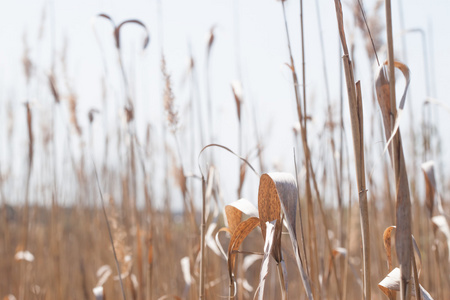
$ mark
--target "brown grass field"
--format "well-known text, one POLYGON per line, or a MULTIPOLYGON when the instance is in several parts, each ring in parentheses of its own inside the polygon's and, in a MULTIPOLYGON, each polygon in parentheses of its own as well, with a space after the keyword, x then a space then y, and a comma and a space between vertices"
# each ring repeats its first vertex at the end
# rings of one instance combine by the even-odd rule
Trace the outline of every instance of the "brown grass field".
MULTIPOLYGON (((117 58, 117 72, 124 90, 116 96, 121 111, 114 115, 106 100, 102 109, 91 109, 84 123, 77 111, 77 91, 65 73, 65 59, 56 60, 42 81, 24 45, 23 75, 27 83, 39 82, 52 100, 47 106, 50 117, 28 100, 21 108, 20 121, 12 110, 3 124, 23 124, 8 129, 6 149, 10 158, 0 166, 0 299, 132 299, 136 300, 193 299, 450 299, 450 208, 447 197, 450 187, 440 146, 449 137, 434 123, 435 109, 448 113, 446 104, 430 98, 419 117, 406 106, 411 75, 407 64, 393 58, 400 39, 393 35, 391 1, 377 1, 374 10, 363 11, 362 1, 351 1, 354 23, 345 22, 348 11, 339 0, 334 1, 341 52, 340 71, 325 71, 323 89, 328 89, 328 78, 341 82, 341 97, 333 104, 328 94, 326 111, 314 123, 310 105, 314 98, 307 92, 303 26, 317 26, 303 23, 303 4, 300 0, 300 36, 290 36, 286 10, 288 2, 277 2, 284 14, 287 58, 292 103, 299 122, 291 132, 276 132, 292 140, 295 146, 288 170, 271 165, 264 148, 271 142, 262 128, 255 128, 251 144, 243 132, 257 123, 248 116, 247 100, 241 90, 245 82, 231 83, 229 104, 235 113, 237 149, 218 143, 212 132, 218 112, 211 98, 180 110, 171 72, 164 55, 160 58, 161 92, 159 100, 164 108, 161 138, 153 133, 150 119, 144 136, 135 119, 136 96, 121 42, 125 26, 145 32, 144 49, 152 42, 145 24, 136 18, 118 24, 107 14, 99 14, 93 19, 112 28, 114 44, 107 45, 117 58), (372 90, 363 91, 355 69, 353 37, 348 32, 357 32, 365 45, 366 59, 376 64, 379 52, 386 51, 386 62, 379 61, 379 70, 372 78, 372 90), (396 122, 401 119, 423 119, 419 130, 406 130, 396 122), (108 111, 114 118, 104 118, 104 135, 94 133, 97 119, 108 111), (20 151, 11 145, 19 130, 24 138, 20 151), (233 189, 233 199, 224 199, 224 182, 233 189), (224 157, 233 164, 233 175, 221 161, 224 157), (194 124, 186 130, 179 125, 186 118, 194 124), (247 199, 249 189, 255 192, 254 198, 247 199), (294 56, 293 51, 301 51, 301 57, 294 56), (379 139, 378 148, 370 147, 379 139), (301 49, 291 47, 291 41, 301 49)), ((210 54, 219 38, 212 27, 206 47, 206 70, 199 70, 193 56, 187 74, 192 90, 198 89, 198 80, 207 89, 215 71, 209 66, 210 54)))

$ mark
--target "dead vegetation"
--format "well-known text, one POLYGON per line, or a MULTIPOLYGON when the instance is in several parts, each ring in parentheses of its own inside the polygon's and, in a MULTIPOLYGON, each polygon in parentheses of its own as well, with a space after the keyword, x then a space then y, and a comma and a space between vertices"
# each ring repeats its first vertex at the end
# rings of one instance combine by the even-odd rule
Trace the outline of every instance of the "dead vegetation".
MULTIPOLYGON (((333 153, 326 153, 323 164, 312 148, 308 128, 315 126, 308 111, 309 95, 307 91, 303 25, 303 4, 300 0, 300 10, 302 69, 296 69, 286 11, 287 1, 279 2, 283 13, 290 73, 298 123, 294 130, 294 155, 290 161, 295 167, 295 174, 265 169, 263 149, 270 141, 256 128, 256 145, 244 144, 243 130, 252 122, 247 115, 242 81, 230 83, 232 95, 229 104, 236 111, 238 149, 234 151, 216 142, 215 109, 210 93, 211 53, 218 38, 211 27, 206 47, 205 70, 206 118, 199 100, 192 99, 187 109, 179 108, 169 67, 163 53, 160 62, 162 101, 165 112, 162 141, 152 135, 152 121, 148 121, 145 139, 137 135, 136 105, 132 79, 128 74, 122 52, 121 29, 125 23, 144 30, 144 51, 151 40, 145 23, 138 20, 126 20, 117 25, 108 14, 96 15, 94 25, 107 19, 111 24, 118 72, 122 82, 115 119, 104 118, 105 134, 103 160, 99 160, 93 137, 95 119, 113 106, 105 101, 103 109, 92 108, 87 117, 89 127, 85 131, 77 113, 78 100, 76 90, 69 78, 65 48, 60 62, 54 61, 45 79, 51 115, 48 119, 29 101, 25 102, 23 129, 27 137, 27 149, 22 151, 26 171, 22 173, 20 190, 14 190, 11 162, 2 163, 0 187, 1 205, 0 246, 0 295, 4 299, 123 299, 334 299, 448 299, 450 295, 450 226, 449 207, 445 197, 450 183, 437 181, 436 171, 439 152, 432 149, 430 140, 440 138, 432 128, 431 117, 418 139, 425 143, 411 145, 424 154, 406 158, 400 127, 400 118, 408 118, 404 111, 411 76, 407 65, 395 59, 390 0, 385 0, 386 26, 376 16, 384 3, 377 0, 373 14, 367 17, 361 0, 352 7, 356 13, 355 30, 360 30, 365 38, 365 50, 371 63, 381 64, 373 78, 373 95, 378 101, 381 118, 364 115, 363 104, 376 106, 376 102, 364 99, 360 81, 356 77, 352 44, 347 40, 348 30, 341 1, 334 0, 341 48, 343 72, 330 75, 345 81, 351 128, 344 129, 342 105, 338 119, 333 116, 331 98, 327 89, 327 110, 322 133, 330 138, 321 140, 322 146, 331 148, 333 153), (219 151, 235 159, 238 172, 229 178, 221 178, 222 171, 218 165, 219 151), (379 160, 374 162, 367 142, 380 137, 385 138, 379 160), (258 181, 256 199, 242 198, 244 185, 250 185, 249 176, 258 181), (397 105, 395 67, 406 77, 404 92, 397 105), (235 199, 223 199, 223 180, 235 183, 235 199), (190 143, 185 143, 182 119, 192 119, 190 143), (387 62, 378 62, 378 54, 386 30, 387 62), (60 136, 67 142, 69 151, 61 157, 56 156, 60 136), (424 176, 409 176, 408 164, 421 166, 424 176), (368 163, 381 169, 382 178, 374 178, 368 163), (172 207, 175 201, 182 202, 183 211, 175 212, 172 207), (378 121, 368 133, 362 124, 378 121), (345 138, 351 131, 353 147, 345 144, 345 138), (49 205, 31 201, 39 197, 47 198, 49 205), (56 165, 65 160, 63 178, 56 165), (156 174, 162 174, 163 183, 156 183, 156 174), (36 126, 44 117, 44 125, 36 126)), ((27 86, 39 81, 36 66, 29 54, 31 46, 25 42, 22 62, 27 86)), ((191 57, 187 80, 198 94, 198 78, 195 60, 191 57)), ((446 104, 430 97, 426 103, 447 108, 446 104)), ((10 141, 15 129, 9 125, 7 134, 10 141)), ((10 113, 8 123, 14 125, 14 114, 10 113)), ((325 86, 329 71, 324 66, 325 86)), ((288 136, 292 133, 276 133, 288 136)))

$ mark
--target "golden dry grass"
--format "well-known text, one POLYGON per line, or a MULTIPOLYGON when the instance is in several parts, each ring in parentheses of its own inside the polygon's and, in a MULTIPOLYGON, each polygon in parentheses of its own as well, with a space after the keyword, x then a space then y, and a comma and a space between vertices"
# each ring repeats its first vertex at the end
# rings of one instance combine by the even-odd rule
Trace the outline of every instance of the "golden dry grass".
MULTIPOLYGON (((343 112, 334 120, 329 100, 323 132, 331 137, 319 146, 332 148, 327 165, 319 171, 320 161, 310 148, 309 120, 303 33, 303 20, 301 16, 302 70, 296 69, 291 47, 284 0, 279 4, 283 9, 290 69, 299 125, 294 131, 296 148, 302 154, 299 162, 292 160, 297 174, 265 170, 261 151, 270 140, 257 135, 253 152, 244 153, 243 128, 248 124, 240 82, 233 83, 230 105, 235 105, 238 125, 238 149, 235 153, 225 145, 204 143, 205 135, 200 125, 192 143, 201 143, 201 152, 189 156, 190 145, 180 144, 179 120, 187 113, 197 117, 199 124, 207 123, 211 143, 215 133, 212 100, 208 99, 208 116, 204 118, 195 103, 186 111, 178 110, 171 77, 165 58, 161 57, 162 88, 161 101, 165 110, 163 152, 155 155, 151 146, 162 141, 152 141, 149 124, 145 141, 136 134, 135 103, 122 56, 120 34, 123 24, 133 24, 145 30, 144 50, 150 41, 146 25, 138 20, 127 20, 117 25, 107 14, 99 14, 97 19, 108 20, 112 25, 119 70, 123 88, 117 121, 123 115, 124 122, 105 122, 113 130, 104 136, 106 159, 111 148, 118 152, 118 160, 113 166, 94 161, 95 154, 92 144, 92 125, 99 110, 89 110, 89 130, 82 130, 77 113, 78 97, 65 72, 58 78, 53 70, 46 76, 48 93, 53 99, 51 105, 52 117, 39 127, 33 121, 40 112, 27 101, 23 123, 27 133, 26 172, 21 172, 24 193, 15 191, 3 184, 11 181, 7 172, 1 170, 0 279, 0 296, 4 299, 205 299, 391 299, 399 298, 450 299, 450 212, 444 196, 450 183, 436 182, 435 163, 415 155, 406 161, 398 121, 402 114, 409 83, 409 71, 406 65, 394 61, 389 0, 387 2, 388 71, 382 68, 373 83, 382 117, 380 124, 373 125, 385 139, 388 155, 379 158, 384 177, 375 179, 367 168, 367 141, 376 138, 363 130, 364 119, 377 120, 371 116, 363 116, 361 83, 355 79, 352 49, 347 43, 341 2, 335 0, 339 34, 343 53, 342 64, 345 76, 353 141, 353 155, 344 144, 343 112), (55 137, 56 118, 63 108, 68 108, 64 137, 79 155, 72 148, 66 156, 71 176, 59 180, 53 155, 59 142, 55 137), (216 155, 217 151, 224 151, 235 159, 239 167, 235 177, 221 178, 216 155), (254 175, 259 181, 257 200, 240 199, 246 179, 254 175), (398 109, 395 96, 394 65, 404 73, 407 84, 398 109), (236 184, 236 201, 223 201, 222 179, 236 184), (160 161, 158 172, 164 175, 164 182, 155 188, 155 161, 160 161), (422 165, 423 173, 408 177, 408 165, 422 165), (46 195, 49 199, 47 207, 33 202, 33 195, 46 195), (173 201, 183 201, 183 210, 175 213, 171 208, 173 201), (17 194, 25 196, 20 205, 13 202, 17 194), (117 145, 110 147, 109 140, 117 140, 117 145), (36 161, 51 162, 42 167, 36 161), (174 139, 174 147, 170 147, 169 139, 174 139)), ((356 27, 366 34, 366 49, 369 60, 375 61, 384 32, 383 25, 374 17, 381 5, 379 0, 368 22, 360 1, 356 7, 357 18, 356 27)), ((206 49, 206 94, 209 99, 210 55, 216 38, 212 27, 206 49)), ((28 55, 29 49, 26 44, 22 63, 27 84, 34 79, 33 62, 28 55)), ((423 145, 412 144, 430 157, 429 139, 437 139, 427 127, 422 136, 423 145)), ((195 90, 195 64, 192 58, 189 73, 195 90)), ((64 57, 60 63, 63 69, 66 62, 64 57)))

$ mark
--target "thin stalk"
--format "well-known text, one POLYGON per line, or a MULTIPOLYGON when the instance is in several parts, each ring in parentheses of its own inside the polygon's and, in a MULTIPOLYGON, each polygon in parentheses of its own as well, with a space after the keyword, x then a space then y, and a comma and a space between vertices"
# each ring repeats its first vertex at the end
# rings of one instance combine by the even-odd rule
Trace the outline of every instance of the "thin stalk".
POLYGON ((26 182, 25 207, 23 223, 23 242, 22 246, 24 251, 27 250, 28 237, 29 217, 29 207, 30 185, 33 165, 34 151, 34 138, 32 124, 32 113, 29 102, 26 103, 27 119, 27 125, 29 142, 28 155, 28 169, 26 182))
MULTIPOLYGON (((340 166, 339 174, 339 178, 342 183, 343 181, 343 156, 344 140, 343 142, 344 136, 344 131, 343 110, 343 105, 344 101, 343 92, 343 62, 339 63, 339 90, 340 106, 339 115, 340 113, 339 122, 340 124, 339 129, 340 137, 339 142, 340 140, 340 145, 339 154, 340 152, 339 161, 339 168, 340 166)), ((339 42, 339 58, 340 60, 342 56, 342 50, 339 42)))
POLYGON ((110 224, 109 219, 107 215, 105 206, 104 201, 103 194, 101 189, 99 180, 98 175, 94 161, 91 162, 93 162, 96 181, 101 200, 102 208, 103 213, 107 227, 109 238, 112 248, 115 262, 118 274, 121 290, 123 300, 126 300, 125 292, 123 284, 122 278, 119 261, 118 260, 115 247, 110 224))
POLYGON ((205 299, 205 264, 206 260, 205 251, 205 240, 206 218, 206 181, 203 175, 202 176, 202 210, 201 233, 201 250, 200 273, 199 295, 199 299, 205 299))
MULTIPOLYGON (((417 300, 421 300, 420 288, 419 283, 417 266, 416 265, 415 257, 413 254, 412 258, 413 280, 414 278, 415 290, 416 298, 417 300)), ((414 253, 413 244, 411 244, 411 252, 414 253)))
MULTIPOLYGON (((185 187, 182 188, 183 201, 184 201, 187 221, 188 220, 190 220, 193 227, 193 228, 197 228, 196 220, 195 219, 195 208, 192 197, 189 197, 189 192, 187 188, 186 182, 185 183, 185 187)), ((184 182, 185 181, 186 181, 186 175, 182 159, 180 144, 178 140, 178 136, 177 132, 173 132, 174 137, 178 156, 179 158, 180 171, 182 174, 184 182)))
POLYGON ((277 262, 278 279, 279 277, 280 288, 282 296, 281 298, 282 300, 286 300, 287 298, 287 292, 286 288, 285 290, 286 284, 283 272, 282 263, 282 262, 278 263, 277 262))
POLYGON ((303 106, 304 124, 305 132, 307 128, 307 121, 306 115, 307 117, 306 96, 306 73, 305 56, 304 37, 304 33, 303 12, 303 0, 300 0, 300 10, 301 38, 302 58, 302 81, 303 87, 302 85, 303 97, 303 106))
MULTIPOLYGON (((316 195, 317 201, 319 205, 319 209, 322 217, 323 224, 325 228, 325 232, 327 233, 329 232, 328 219, 323 208, 322 202, 315 174, 313 169, 312 166, 311 160, 309 160, 309 163, 311 170, 313 184, 316 195)), ((329 237, 328 234, 325 234, 325 238, 329 253, 330 257, 331 257, 332 265, 334 271, 333 273, 336 284, 339 299, 342 299, 341 288, 337 275, 337 272, 335 260, 335 256, 333 255, 333 251, 331 242, 329 237)))
MULTIPOLYGON (((297 188, 298 194, 297 192, 297 197, 299 212, 300 230, 302 247, 304 258, 305 263, 304 263, 307 274, 309 276, 308 262, 306 249, 305 244, 304 231, 302 215, 302 210, 301 206, 299 189, 297 188)), ((297 187, 299 186, 298 177, 298 173, 295 149, 294 150, 294 160, 296 179, 297 187)), ((295 135, 295 136, 297 140, 297 135, 295 135)), ((301 255, 300 258, 301 260, 301 255)))
POLYGON ((214 113, 211 95, 211 85, 210 87, 211 82, 210 61, 211 51, 214 40, 214 27, 212 27, 210 33, 210 39, 208 45, 206 56, 205 65, 205 71, 206 93, 206 97, 208 113, 208 126, 210 137, 210 143, 214 143, 214 134, 215 134, 213 126, 213 122, 214 118, 213 113, 214 113))
POLYGON ((352 206, 351 199, 349 199, 348 209, 347 224, 347 239, 346 244, 347 254, 345 257, 344 261, 343 282, 342 284, 343 288, 342 297, 343 299, 347 299, 347 292, 348 272, 349 257, 350 253, 349 254, 350 245, 351 229, 351 214, 352 206))
MULTIPOLYGON (((152 204, 152 200, 150 196, 150 192, 146 180, 148 178, 144 160, 142 154, 138 156, 143 176, 143 185, 145 205, 145 211, 147 215, 146 221, 147 225, 146 229, 149 234, 148 243, 148 251, 150 251, 150 247, 153 247, 152 242, 153 237, 154 233, 154 209, 152 204)), ((147 292, 144 288, 144 284, 143 266, 138 266, 141 284, 140 289, 141 298, 146 300, 146 292, 151 300, 151 289, 152 267, 153 263, 149 262, 147 271, 148 273, 148 283, 147 292)), ((138 146, 138 150, 141 146, 136 136, 134 136, 136 145, 138 146)), ((140 245, 140 239, 137 244, 140 245)), ((139 226, 139 221, 136 225, 139 226)))

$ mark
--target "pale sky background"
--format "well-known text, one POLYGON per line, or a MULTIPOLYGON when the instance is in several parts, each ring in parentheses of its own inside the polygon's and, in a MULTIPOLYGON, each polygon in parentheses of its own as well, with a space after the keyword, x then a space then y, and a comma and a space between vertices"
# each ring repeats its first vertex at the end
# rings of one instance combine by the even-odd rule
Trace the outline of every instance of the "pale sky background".
MULTIPOLYGON (((143 31, 135 25, 125 26, 122 34, 123 56, 136 101, 136 121, 139 136, 143 139, 148 122, 155 128, 155 140, 161 140, 161 122, 165 119, 162 106, 162 80, 160 68, 162 48, 172 80, 176 104, 180 112, 180 141, 186 169, 198 174, 197 162, 192 159, 201 148, 199 143, 193 153, 187 150, 190 136, 185 134, 183 128, 189 129, 189 120, 185 111, 190 99, 191 83, 183 81, 191 51, 196 63, 200 94, 195 96, 206 112, 205 60, 208 31, 215 25, 215 39, 211 54, 210 87, 214 110, 215 141, 237 151, 237 121, 235 105, 230 85, 236 79, 242 79, 245 104, 243 110, 244 154, 255 147, 253 113, 265 146, 264 157, 268 171, 278 169, 293 173, 292 149, 295 145, 291 128, 297 121, 290 70, 284 64, 289 62, 281 3, 273 0, 225 0, 75 1, 20 0, 0 2, 0 92, 1 140, 0 155, 2 172, 13 163, 19 180, 12 180, 10 187, 20 190, 25 170, 27 140, 23 102, 28 98, 33 104, 34 113, 49 117, 52 98, 44 75, 50 71, 52 57, 56 56, 57 74, 62 74, 59 59, 65 40, 67 43, 67 71, 70 82, 78 96, 78 114, 87 142, 88 132, 87 112, 92 108, 102 109, 101 78, 106 75, 111 122, 118 122, 115 112, 123 103, 123 89, 115 52, 110 24, 105 20, 97 19, 93 26, 93 17, 100 13, 109 14, 117 24, 127 19, 137 19, 146 24, 150 34, 150 46, 142 52, 143 31), (21 61, 24 49, 26 39, 36 69, 35 78, 27 89, 21 61), (7 104, 10 100, 15 116, 14 140, 7 138, 7 104), (99 34, 102 53, 94 34, 94 26, 99 34)), ((322 173, 325 163, 319 159, 331 151, 329 144, 315 135, 322 130, 326 106, 323 67, 326 62, 333 112, 337 118, 339 110, 339 46, 334 1, 319 0, 326 61, 322 61, 316 5, 316 1, 304 1, 306 72, 308 111, 313 118, 309 125, 311 145, 318 173, 322 173)), ((450 0, 402 0, 405 29, 420 28, 426 31, 430 79, 435 81, 431 86, 431 96, 449 105, 450 83, 450 0)), ((420 130, 422 104, 427 95, 425 86, 426 72, 424 68, 422 46, 419 33, 406 35, 408 64, 411 70, 411 96, 406 104, 412 106, 415 119, 413 125, 406 114, 401 124, 406 146, 408 129, 420 130)), ((377 107, 373 109, 371 97, 371 78, 372 66, 367 57, 362 32, 353 25, 354 18, 349 6, 352 1, 343 1, 347 38, 355 40, 356 79, 362 81, 366 135, 370 130, 370 115, 375 114, 375 127, 381 122, 377 107)), ((238 163, 234 157, 216 150, 226 203, 236 200, 238 163)), ((298 1, 288 0, 286 4, 288 24, 297 69, 301 80, 301 57, 298 1)), ((449 163, 449 143, 450 113, 434 108, 433 119, 443 141, 443 154, 445 165, 439 166, 440 172, 445 172, 449 163)), ((365 142, 373 152, 366 167, 367 172, 381 170, 380 159, 384 145, 380 139, 365 142)), ((259 179, 249 173, 244 196, 255 202, 259 179)), ((95 148, 102 147, 104 116, 103 110, 94 125, 95 148)), ((394 32, 398 36, 401 31, 399 1, 393 1, 394 32)), ((352 150, 346 94, 344 97, 344 109, 349 149, 352 150)), ((402 41, 399 37, 395 39, 396 57, 404 62, 402 41)), ((57 157, 65 164, 67 144, 63 141, 57 157)), ((368 16, 372 14, 375 1, 365 1, 364 5, 368 16)), ((384 5, 380 11, 379 22, 384 23, 384 5)), ((399 78, 398 91, 399 96, 405 82, 399 78)), ((155 190, 163 180, 155 175, 155 190)), ((162 145, 155 143, 156 152, 163 153, 162 145)), ((68 120, 67 108, 63 108, 62 119, 68 120)), ((96 159, 102 160, 102 151, 95 151, 96 159)), ((420 164, 410 168, 419 174, 420 164)), ((385 59, 384 53, 378 53, 381 61, 385 59)), ((65 130, 60 128, 60 135, 65 136, 65 130)), ((36 116, 36 127, 40 121, 36 116)))

